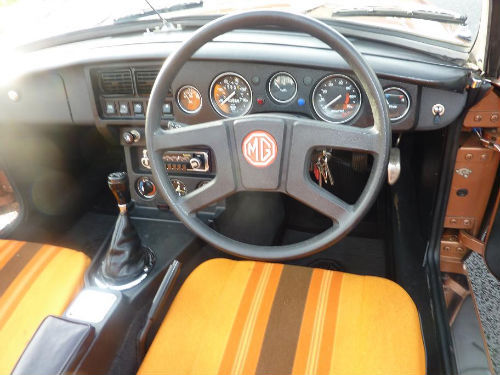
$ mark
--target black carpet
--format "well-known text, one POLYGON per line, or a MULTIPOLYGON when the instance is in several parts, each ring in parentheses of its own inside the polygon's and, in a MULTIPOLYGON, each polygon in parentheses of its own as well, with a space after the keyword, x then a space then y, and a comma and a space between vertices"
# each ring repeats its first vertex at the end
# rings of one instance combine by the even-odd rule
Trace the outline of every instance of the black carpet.
POLYGON ((81 251, 88 255, 91 258, 93 258, 111 232, 115 224, 116 219, 116 215, 110 215, 90 212, 85 214, 74 224, 70 230, 66 232, 63 236, 55 241, 57 245, 81 251))
POLYGON ((481 323, 485 336, 490 356, 495 372, 500 375, 500 283, 488 270, 482 257, 476 253, 472 253, 465 262, 477 307, 481 323))
MULTIPOLYGON (((338 243, 314 255, 304 258, 286 262, 290 264, 335 270, 362 275, 367 275, 387 277, 386 262, 385 243, 382 239, 378 239, 352 236, 347 236, 338 243)), ((282 242, 288 244, 304 240, 310 237, 311 233, 300 232, 293 230, 286 230, 282 242)))

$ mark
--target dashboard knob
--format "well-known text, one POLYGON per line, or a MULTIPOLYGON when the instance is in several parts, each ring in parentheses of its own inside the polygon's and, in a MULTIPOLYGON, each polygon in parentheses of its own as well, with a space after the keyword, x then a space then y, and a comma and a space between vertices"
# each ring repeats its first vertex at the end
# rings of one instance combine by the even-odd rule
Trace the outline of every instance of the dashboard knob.
POLYGON ((200 159, 195 157, 194 157, 190 159, 190 165, 192 169, 199 169, 201 167, 202 163, 200 159))
POLYGON ((152 199, 156 194, 156 187, 153 181, 148 177, 142 177, 137 180, 136 185, 137 190, 140 196, 147 199, 152 199))
POLYGON ((124 140, 126 144, 132 144, 134 141, 134 136, 129 132, 124 132, 123 135, 123 140, 124 140))
POLYGON ((132 131, 127 131, 122 134, 122 137, 123 139, 126 144, 131 144, 135 143, 139 141, 141 137, 140 138, 140 133, 136 130, 130 130, 132 131))

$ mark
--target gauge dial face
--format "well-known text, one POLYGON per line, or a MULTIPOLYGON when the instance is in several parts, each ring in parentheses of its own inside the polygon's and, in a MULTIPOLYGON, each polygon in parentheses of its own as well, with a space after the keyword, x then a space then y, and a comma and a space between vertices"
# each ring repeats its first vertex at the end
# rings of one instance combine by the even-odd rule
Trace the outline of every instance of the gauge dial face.
POLYGON ((273 75, 270 80, 268 86, 268 92, 272 99, 279 103, 287 103, 293 100, 297 92, 297 85, 296 81, 292 75, 288 73, 284 72, 280 72, 273 75))
POLYGON ((324 77, 316 86, 313 92, 312 99, 313 107, 317 115, 322 119, 329 122, 338 123, 344 123, 354 118, 361 108, 361 94, 359 89, 352 79, 344 75, 337 74, 324 77))
POLYGON ((396 121, 401 119, 406 116, 409 110, 410 106, 410 101, 408 93, 404 90, 400 88, 396 87, 385 88, 384 92, 389 112, 389 117, 392 122, 396 121))
POLYGON ((137 191, 141 197, 145 198, 146 199, 151 199, 155 197, 156 193, 156 187, 153 181, 148 177, 141 177, 137 180, 136 185, 137 191))
POLYGON ((185 196, 187 193, 188 192, 185 183, 178 179, 171 179, 171 182, 173 187, 175 191, 178 196, 185 196))
POLYGON ((197 113, 201 109, 202 105, 202 100, 200 92, 193 86, 188 85, 184 86, 178 90, 177 99, 178 104, 183 111, 189 113, 197 113))
POLYGON ((252 93, 248 82, 241 76, 235 73, 223 73, 216 78, 212 83, 210 91, 211 102, 215 110, 224 117, 236 117, 244 115, 249 112, 252 104, 252 93))

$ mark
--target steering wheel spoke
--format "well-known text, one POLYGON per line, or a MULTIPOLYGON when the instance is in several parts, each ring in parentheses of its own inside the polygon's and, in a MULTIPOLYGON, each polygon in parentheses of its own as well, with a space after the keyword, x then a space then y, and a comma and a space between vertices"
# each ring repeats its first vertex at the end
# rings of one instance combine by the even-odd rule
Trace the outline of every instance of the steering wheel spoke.
POLYGON ((197 189, 183 197, 179 197, 179 201, 189 215, 193 215, 197 212, 206 207, 211 205, 235 192, 234 184, 228 183, 221 178, 217 177, 210 182, 202 187, 197 189))
POLYGON ((286 193, 338 223, 342 223, 350 217, 355 210, 355 206, 349 204, 316 184, 310 177, 309 166, 313 149, 329 148, 359 152, 366 152, 375 156, 384 151, 380 148, 379 134, 375 127, 361 128, 312 120, 301 119, 294 122, 291 143, 290 166, 303 166, 299 168, 290 168, 288 172, 286 193))
POLYGON ((301 181, 302 182, 294 183, 287 192, 290 196, 328 217, 339 224, 343 223, 351 216, 354 211, 354 206, 347 203, 338 197, 323 189, 316 184, 308 176, 301 181))
POLYGON ((236 191, 237 184, 234 177, 233 158, 231 150, 231 144, 226 124, 227 121, 217 121, 167 130, 157 129, 152 140, 152 147, 155 153, 161 154, 167 150, 205 149, 208 148, 211 155, 211 172, 215 173, 216 177, 209 183, 189 193, 185 196, 177 199, 176 203, 183 207, 186 211, 190 215, 230 195, 236 191))
POLYGON ((292 147, 295 153, 299 150, 309 150, 314 147, 323 147, 360 152, 366 152, 372 154, 379 154, 384 151, 380 144, 379 137, 379 133, 374 126, 366 128, 362 128, 339 124, 334 124, 321 121, 301 119, 295 122, 293 129, 292 147))
MULTIPOLYGON (((156 131, 152 140, 152 143, 154 151, 177 150, 188 149, 194 147, 201 147, 206 146, 212 149, 220 148, 222 141, 227 138, 227 132, 225 124, 222 120, 197 125, 185 126, 180 128, 165 130, 161 129, 161 128, 156 131)), ((227 147, 227 143, 221 145, 227 147)))

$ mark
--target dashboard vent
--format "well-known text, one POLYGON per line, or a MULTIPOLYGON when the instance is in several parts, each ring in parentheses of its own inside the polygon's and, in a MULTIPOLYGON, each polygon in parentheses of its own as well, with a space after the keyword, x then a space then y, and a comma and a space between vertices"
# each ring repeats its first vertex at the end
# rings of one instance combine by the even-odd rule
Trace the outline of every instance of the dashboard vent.
POLYGON ((99 75, 100 86, 102 91, 104 94, 113 95, 123 94, 124 95, 133 95, 133 85, 131 71, 127 69, 128 70, 104 71, 100 72, 99 75))
POLYGON ((150 95, 155 80, 159 72, 159 69, 150 69, 146 70, 135 70, 136 85, 137 89, 139 95, 150 95))

